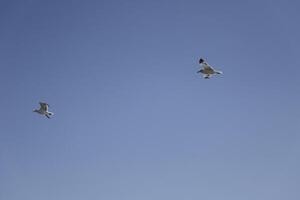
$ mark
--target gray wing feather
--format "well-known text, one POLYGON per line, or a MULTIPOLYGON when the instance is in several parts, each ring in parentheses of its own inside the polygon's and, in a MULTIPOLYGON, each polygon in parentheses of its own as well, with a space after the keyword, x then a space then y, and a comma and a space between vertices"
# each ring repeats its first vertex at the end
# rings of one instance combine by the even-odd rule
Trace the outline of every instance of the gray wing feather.
POLYGON ((40 102, 40 109, 45 110, 43 111, 48 111, 48 109, 49 105, 46 103, 40 102))

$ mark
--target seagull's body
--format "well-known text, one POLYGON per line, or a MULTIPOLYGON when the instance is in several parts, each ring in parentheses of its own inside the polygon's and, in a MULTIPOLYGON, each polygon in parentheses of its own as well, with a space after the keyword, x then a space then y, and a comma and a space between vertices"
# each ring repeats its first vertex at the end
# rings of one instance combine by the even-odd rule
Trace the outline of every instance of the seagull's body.
POLYGON ((44 115, 48 118, 51 118, 49 117, 55 113, 53 113, 48 111, 48 109, 49 105, 47 103, 39 102, 40 106, 40 108, 38 111, 37 109, 33 110, 33 112, 37 112, 39 114, 44 115))
POLYGON ((200 58, 199 63, 202 67, 202 69, 201 69, 196 73, 201 73, 205 76, 202 76, 206 79, 209 79, 211 75, 216 74, 222 74, 222 72, 220 71, 216 71, 218 70, 212 69, 214 68, 210 66, 204 59, 200 58))

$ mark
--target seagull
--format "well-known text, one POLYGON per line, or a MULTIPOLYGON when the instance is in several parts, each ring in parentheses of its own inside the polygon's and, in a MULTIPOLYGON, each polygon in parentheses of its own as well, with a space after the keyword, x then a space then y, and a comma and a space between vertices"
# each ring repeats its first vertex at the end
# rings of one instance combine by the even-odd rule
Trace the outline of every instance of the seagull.
POLYGON ((199 63, 202 67, 204 69, 200 69, 197 73, 202 73, 204 78, 207 79, 209 79, 211 75, 216 74, 222 74, 222 72, 220 71, 216 71, 218 70, 212 69, 214 68, 210 66, 204 59, 200 58, 199 63))
POLYGON ((47 103, 39 102, 40 106, 40 108, 38 111, 37 109, 33 110, 33 112, 37 112, 39 114, 44 115, 48 118, 50 119, 50 116, 55 114, 53 113, 48 111, 48 109, 49 105, 47 103))

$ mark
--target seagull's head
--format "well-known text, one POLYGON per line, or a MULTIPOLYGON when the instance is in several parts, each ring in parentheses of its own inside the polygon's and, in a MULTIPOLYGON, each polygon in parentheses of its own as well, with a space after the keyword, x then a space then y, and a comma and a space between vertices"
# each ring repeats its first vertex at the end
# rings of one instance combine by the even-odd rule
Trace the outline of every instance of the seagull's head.
POLYGON ((201 65, 204 61, 204 59, 200 58, 199 62, 201 65))

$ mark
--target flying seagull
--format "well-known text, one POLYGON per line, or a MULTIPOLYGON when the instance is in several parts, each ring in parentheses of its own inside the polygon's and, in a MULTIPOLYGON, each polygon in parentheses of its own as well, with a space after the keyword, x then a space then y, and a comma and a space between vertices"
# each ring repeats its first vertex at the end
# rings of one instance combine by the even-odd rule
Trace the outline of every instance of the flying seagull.
POLYGON ((216 71, 218 70, 212 69, 214 68, 210 66, 204 59, 200 58, 199 63, 202 67, 202 69, 201 69, 196 73, 202 73, 204 78, 207 79, 209 79, 211 75, 216 74, 222 74, 222 72, 220 71, 216 71))
POLYGON ((47 103, 39 102, 40 106, 40 108, 38 111, 37 109, 33 110, 33 112, 37 112, 39 114, 44 115, 48 118, 51 118, 49 117, 55 113, 53 113, 48 111, 48 109, 49 105, 47 103))

